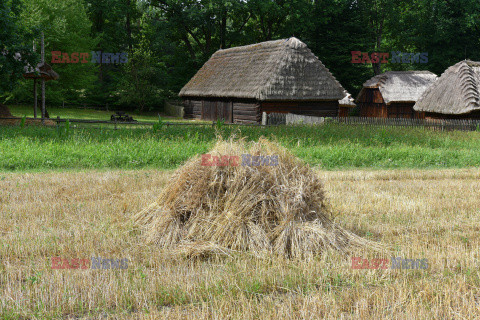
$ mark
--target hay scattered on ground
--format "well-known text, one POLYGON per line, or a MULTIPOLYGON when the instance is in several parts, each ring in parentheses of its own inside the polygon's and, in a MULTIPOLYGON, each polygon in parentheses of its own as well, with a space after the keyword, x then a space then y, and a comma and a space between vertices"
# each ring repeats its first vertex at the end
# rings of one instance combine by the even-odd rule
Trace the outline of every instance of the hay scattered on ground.
POLYGON ((241 159, 241 154, 261 155, 265 156, 278 155, 278 165, 243 166, 240 161, 239 166, 203 166, 201 156, 195 157, 175 172, 171 180, 161 193, 158 200, 142 211, 135 215, 134 220, 143 228, 148 242, 158 244, 161 248, 196 256, 214 253, 220 254, 235 251, 247 251, 259 256, 272 253, 290 258, 302 258, 322 253, 325 249, 334 249, 346 251, 353 247, 365 245, 366 241, 350 232, 343 229, 334 223, 326 207, 322 183, 312 169, 283 148, 265 139, 260 139, 259 142, 248 145, 245 141, 220 140, 209 154, 219 156, 237 156, 241 159))
MULTIPOLYGON (((40 120, 25 119, 25 125, 30 126, 45 126, 52 127, 56 126, 56 122, 48 119, 45 119, 43 125, 40 120)), ((15 119, 0 119, 0 125, 16 126, 20 126, 21 124, 21 118, 17 118, 15 119)))
MULTIPOLYGON (((21 118, 15 117, 12 115, 8 107, 2 104, 0 104, 0 118, 15 118, 13 119, 0 119, 0 125, 13 125, 11 126, 20 125, 21 123, 21 118)), ((26 119, 25 122, 26 125, 42 125, 42 122, 39 120, 26 119)), ((56 126, 56 122, 48 119, 44 119, 44 125, 49 126, 56 126)))

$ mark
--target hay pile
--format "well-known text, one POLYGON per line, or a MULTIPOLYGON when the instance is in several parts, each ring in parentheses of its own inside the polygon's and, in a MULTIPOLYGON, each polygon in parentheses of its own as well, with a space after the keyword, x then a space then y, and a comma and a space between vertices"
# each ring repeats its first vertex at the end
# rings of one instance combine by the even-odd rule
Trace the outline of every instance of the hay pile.
POLYGON ((253 143, 249 146, 242 140, 219 141, 215 147, 209 154, 219 156, 239 156, 240 162, 238 166, 203 166, 201 156, 194 158, 177 170, 156 201, 134 217, 137 224, 143 227, 148 242, 157 244, 162 248, 188 254, 192 256, 235 251, 248 251, 258 256, 272 253, 291 258, 301 258, 321 253, 325 249, 334 249, 346 251, 351 247, 365 244, 364 240, 338 226, 332 221, 324 203, 324 194, 321 181, 310 168, 283 148, 265 139, 260 139, 258 143, 253 143), (245 166, 241 164, 241 154, 262 155, 278 155, 278 165, 245 166))

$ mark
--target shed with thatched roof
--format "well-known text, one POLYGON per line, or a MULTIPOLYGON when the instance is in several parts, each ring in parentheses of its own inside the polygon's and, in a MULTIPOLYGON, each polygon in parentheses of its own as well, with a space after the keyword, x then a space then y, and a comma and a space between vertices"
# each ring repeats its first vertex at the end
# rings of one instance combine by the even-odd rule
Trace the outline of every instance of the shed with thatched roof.
POLYGON ((338 116, 339 110, 338 101, 344 98, 344 89, 317 57, 309 50, 305 44, 296 38, 292 37, 288 39, 269 41, 256 44, 221 50, 217 51, 182 89, 178 95, 184 100, 185 117, 209 120, 223 119, 227 122, 242 123, 260 123, 262 112, 294 113, 321 116, 338 116))
POLYGON ((436 81, 438 77, 433 73, 429 71, 389 71, 372 78, 365 82, 356 100, 360 110, 360 116, 365 117, 396 118, 423 118, 423 114, 415 112, 413 109, 415 103, 426 89, 436 81))
POLYGON ((464 60, 448 68, 433 85, 428 88, 422 95, 414 106, 414 110, 418 112, 424 112, 426 118, 480 119, 480 62, 476 62, 468 60, 464 60))

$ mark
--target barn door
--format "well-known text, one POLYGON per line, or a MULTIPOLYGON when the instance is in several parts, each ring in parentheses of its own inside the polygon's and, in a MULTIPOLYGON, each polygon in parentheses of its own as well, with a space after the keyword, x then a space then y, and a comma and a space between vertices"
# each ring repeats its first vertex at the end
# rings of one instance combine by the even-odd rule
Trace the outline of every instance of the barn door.
POLYGON ((207 100, 203 101, 202 112, 202 119, 207 121, 210 120, 210 121, 215 120, 216 108, 216 104, 214 101, 210 101, 207 100))
POLYGON ((232 123, 233 119, 233 106, 232 102, 219 101, 218 103, 217 101, 217 119, 225 121, 227 123, 232 123))

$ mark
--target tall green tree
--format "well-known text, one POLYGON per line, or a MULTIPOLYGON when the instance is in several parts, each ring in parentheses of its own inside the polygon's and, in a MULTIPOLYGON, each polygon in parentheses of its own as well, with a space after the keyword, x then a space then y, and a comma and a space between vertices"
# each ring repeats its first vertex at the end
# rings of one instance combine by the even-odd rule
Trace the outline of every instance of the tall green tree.
POLYGON ((20 23, 20 19, 22 7, 22 3, 17 0, 0 0, 0 19, 1 23, 0 34, 0 97, 6 98, 6 95, 14 89, 18 79, 21 79, 24 68, 27 63, 34 65, 37 58, 32 52, 31 43, 32 35, 28 33, 24 26, 20 23))
MULTIPOLYGON (((62 1, 50 0, 22 0, 25 8, 19 18, 28 30, 35 32, 36 52, 40 53, 40 31, 43 31, 45 40, 45 59, 60 76, 59 80, 48 83, 46 96, 49 103, 61 104, 63 100, 69 103, 79 103, 85 98, 85 93, 93 87, 95 78, 94 73, 96 66, 91 63, 52 63, 52 51, 58 51, 68 54, 70 60, 71 54, 75 52, 81 53, 85 52, 90 54, 96 43, 96 39, 90 37, 90 30, 91 24, 86 14, 85 2, 75 0, 66 0, 62 1)), ((31 81, 23 80, 16 91, 17 97, 22 101, 31 101, 31 81)))
POLYGON ((141 13, 138 9, 141 3, 134 0, 86 0, 87 6, 87 13, 92 23, 91 31, 91 36, 99 40, 94 49, 96 51, 119 53, 124 52, 128 53, 129 66, 126 69, 124 65, 100 62, 97 70, 95 86, 89 93, 89 100, 93 103, 99 105, 104 105, 107 103, 114 104, 119 101, 117 90, 119 82, 122 82, 124 77, 135 77, 134 73, 137 72, 134 61, 135 57, 134 53, 140 31, 139 22, 140 24, 141 13))
POLYGON ((396 20, 397 24, 395 32, 390 36, 396 47, 409 49, 421 52, 428 52, 428 65, 416 65, 417 68, 425 68, 439 74, 443 72, 446 68, 463 59, 480 60, 480 16, 480 6, 477 0, 409 0, 402 2, 400 14, 396 20))

